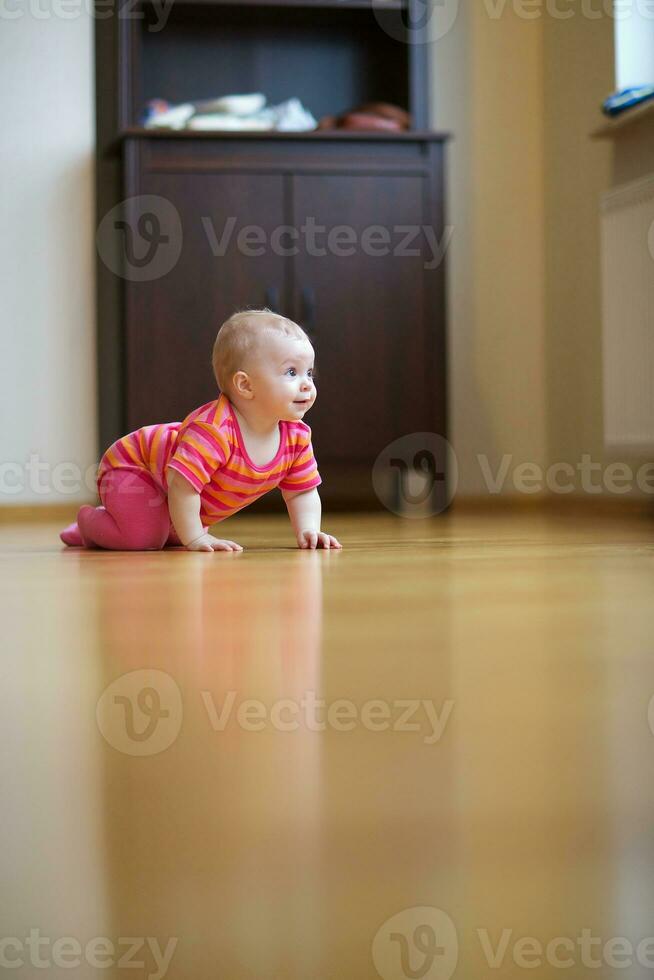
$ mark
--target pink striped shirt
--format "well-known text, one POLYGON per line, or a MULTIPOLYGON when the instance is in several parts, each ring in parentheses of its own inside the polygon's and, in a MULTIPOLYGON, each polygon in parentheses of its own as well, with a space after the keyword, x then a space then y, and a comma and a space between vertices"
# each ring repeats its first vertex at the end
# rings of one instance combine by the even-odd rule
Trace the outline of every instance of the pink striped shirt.
POLYGON ((194 410, 181 422, 162 423, 143 427, 128 434, 111 445, 101 459, 98 471, 98 485, 107 472, 115 468, 147 470, 164 491, 168 490, 167 471, 172 468, 188 480, 201 497, 200 518, 205 526, 223 520, 276 487, 289 491, 311 490, 322 482, 313 453, 310 427, 302 421, 279 421, 280 443, 276 456, 264 466, 256 466, 248 455, 237 418, 227 397, 221 393, 219 398, 194 410))

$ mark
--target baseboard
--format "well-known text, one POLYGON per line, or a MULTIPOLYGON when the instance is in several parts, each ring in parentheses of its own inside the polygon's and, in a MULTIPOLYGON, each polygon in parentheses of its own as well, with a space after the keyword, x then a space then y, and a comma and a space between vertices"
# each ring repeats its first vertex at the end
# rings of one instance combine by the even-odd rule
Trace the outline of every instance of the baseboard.
POLYGON ((524 495, 510 495, 456 496, 452 502, 448 512, 464 513, 535 512, 568 514, 583 513, 614 515, 630 514, 654 517, 654 498, 602 494, 598 495, 588 494, 548 494, 524 495))
MULTIPOLYGON (((531 513, 566 514, 630 515, 654 518, 654 499, 616 496, 612 495, 542 495, 456 496, 445 513, 468 514, 531 513)), ((79 501, 72 504, 55 503, 35 504, 8 504, 0 507, 0 525, 23 523, 69 523, 73 521, 81 505, 79 501)), ((380 505, 364 508, 356 498, 349 507, 343 499, 334 506, 323 506, 323 513, 369 512, 378 514, 388 512, 380 505)), ((242 513, 249 512, 253 516, 261 516, 273 513, 285 514, 285 508, 278 506, 260 506, 258 501, 242 513)), ((97 499, 86 502, 97 505, 97 499)))
MULTIPOLYGON (((50 503, 38 504, 9 504, 0 506, 0 525, 20 523, 50 523, 59 522, 63 524, 69 523, 75 520, 78 511, 83 502, 77 502, 73 504, 50 503)), ((98 500, 89 500, 88 503, 96 504, 98 500)))

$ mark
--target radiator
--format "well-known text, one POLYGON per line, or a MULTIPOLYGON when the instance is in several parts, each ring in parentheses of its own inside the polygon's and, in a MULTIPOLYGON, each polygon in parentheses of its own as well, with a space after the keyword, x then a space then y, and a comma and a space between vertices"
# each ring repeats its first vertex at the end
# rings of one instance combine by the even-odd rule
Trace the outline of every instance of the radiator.
POLYGON ((609 190, 601 198, 602 321, 604 442, 607 449, 631 450, 635 453, 654 451, 654 175, 609 190))

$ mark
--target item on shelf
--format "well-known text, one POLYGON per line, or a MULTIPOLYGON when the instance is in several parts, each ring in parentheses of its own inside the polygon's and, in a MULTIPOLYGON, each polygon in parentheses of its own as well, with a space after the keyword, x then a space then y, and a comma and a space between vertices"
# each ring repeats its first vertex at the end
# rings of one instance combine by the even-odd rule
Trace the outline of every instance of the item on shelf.
POLYGON ((267 119, 251 117, 236 116, 231 114, 222 113, 220 114, 206 114, 194 115, 189 121, 185 128, 189 130, 200 131, 224 130, 231 131, 268 131, 274 128, 267 119))
POLYGON ((606 114, 612 116, 616 115, 630 108, 654 97, 654 85, 646 85, 637 87, 629 88, 614 93, 606 99, 602 105, 602 111, 606 114))
POLYGON ((235 116, 248 116, 257 113, 264 108, 266 101, 265 95, 261 93, 254 93, 242 95, 230 95, 214 99, 203 100, 194 102, 196 114, 226 113, 235 116))
POLYGON ((148 103, 141 123, 147 128, 160 128, 183 129, 187 121, 194 114, 195 109, 192 103, 186 103, 174 106, 162 99, 154 99, 148 103))
POLYGON ((339 128, 347 130, 398 131, 405 129, 397 121, 369 113, 353 112, 347 114, 342 121, 339 128))
POLYGON ((371 131, 402 131, 410 129, 412 124, 411 116, 401 107, 387 103, 372 102, 360 105, 336 116, 331 115, 323 116, 318 123, 318 130, 332 130, 337 129, 371 131))
POLYGON ((179 130, 210 131, 214 130, 243 131, 305 131, 317 129, 317 121, 296 97, 274 106, 266 106, 266 97, 261 92, 243 95, 232 95, 186 103, 174 107, 161 98, 148 101, 142 122, 145 128, 168 128, 179 130))

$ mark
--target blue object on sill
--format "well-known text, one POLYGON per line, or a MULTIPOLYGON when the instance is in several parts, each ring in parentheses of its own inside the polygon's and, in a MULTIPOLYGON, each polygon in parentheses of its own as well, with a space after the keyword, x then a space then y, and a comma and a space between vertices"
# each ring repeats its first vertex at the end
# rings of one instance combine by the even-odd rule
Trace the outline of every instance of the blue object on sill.
POLYGON ((615 93, 608 97, 602 105, 602 111, 606 114, 612 116, 619 114, 625 110, 654 97, 654 85, 647 85, 638 87, 628 88, 615 93))

